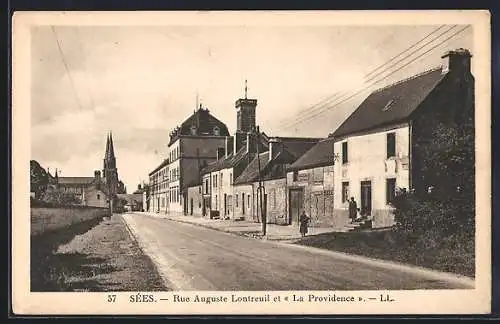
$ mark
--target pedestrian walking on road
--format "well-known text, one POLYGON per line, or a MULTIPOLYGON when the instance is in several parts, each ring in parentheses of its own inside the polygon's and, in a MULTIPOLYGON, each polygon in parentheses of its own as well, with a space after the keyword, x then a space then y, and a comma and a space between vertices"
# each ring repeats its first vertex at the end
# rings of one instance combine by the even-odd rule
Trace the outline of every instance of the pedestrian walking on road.
POLYGON ((358 210, 356 200, 355 202, 354 197, 351 197, 351 199, 349 202, 349 217, 352 223, 353 222, 354 222, 357 216, 357 212, 358 210))
POLYGON ((301 215, 299 219, 300 225, 300 232, 302 237, 305 237, 308 232, 308 224, 310 220, 310 219, 306 214, 304 210, 303 210, 301 215))

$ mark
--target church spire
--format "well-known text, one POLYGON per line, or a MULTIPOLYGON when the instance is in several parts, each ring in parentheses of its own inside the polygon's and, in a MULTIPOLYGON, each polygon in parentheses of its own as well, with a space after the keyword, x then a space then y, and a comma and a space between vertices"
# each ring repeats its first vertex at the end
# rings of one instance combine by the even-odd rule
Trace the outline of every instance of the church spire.
POLYGON ((105 158, 107 158, 109 153, 110 145, 110 137, 108 133, 107 137, 106 146, 105 154, 105 158))
POLYGON ((110 158, 115 158, 114 151, 113 141, 112 137, 112 133, 110 130, 109 139, 109 154, 110 158))

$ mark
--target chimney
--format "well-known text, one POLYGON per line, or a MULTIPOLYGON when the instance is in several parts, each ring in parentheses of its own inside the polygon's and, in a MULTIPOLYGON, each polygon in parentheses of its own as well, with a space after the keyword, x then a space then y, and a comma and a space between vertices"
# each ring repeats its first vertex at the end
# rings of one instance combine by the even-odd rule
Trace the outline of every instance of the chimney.
POLYGON ((245 132, 236 131, 234 136, 233 145, 233 151, 235 154, 245 145, 246 139, 247 136, 245 132))
POLYGON ((232 137, 228 136, 226 136, 225 139, 225 157, 227 157, 230 153, 231 155, 232 150, 231 149, 233 148, 232 137))
POLYGON ((455 73, 464 74, 468 74, 471 72, 471 68, 470 64, 472 55, 470 54, 469 50, 462 48, 446 52, 445 54, 440 57, 443 59, 443 73, 450 73, 457 74, 455 73))
POLYGON ((246 135, 246 149, 247 153, 256 153, 257 149, 258 142, 255 137, 256 136, 249 132, 246 135))
POLYGON ((101 180, 101 172, 99 170, 95 170, 94 173, 94 177, 96 185, 96 187, 99 191, 100 190, 101 180))
POLYGON ((219 160, 226 156, 225 153, 225 148, 220 147, 218 148, 217 149, 217 160, 219 160))
POLYGON ((278 155, 281 151, 281 143, 279 139, 275 138, 271 138, 270 140, 269 138, 269 161, 270 161, 278 155))

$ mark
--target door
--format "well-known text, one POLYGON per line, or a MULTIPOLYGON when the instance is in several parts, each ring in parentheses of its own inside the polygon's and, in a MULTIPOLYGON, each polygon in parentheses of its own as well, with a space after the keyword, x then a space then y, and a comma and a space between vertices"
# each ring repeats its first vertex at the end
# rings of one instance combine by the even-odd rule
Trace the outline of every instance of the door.
POLYGON ((371 181, 362 181, 361 184, 361 202, 360 211, 363 216, 369 216, 371 215, 372 205, 372 194, 371 181))
POLYGON ((289 224, 293 223, 298 224, 301 211, 303 207, 303 190, 301 189, 290 189, 289 192, 289 224))
POLYGON ((194 205, 193 198, 190 198, 190 215, 194 215, 193 214, 194 205))

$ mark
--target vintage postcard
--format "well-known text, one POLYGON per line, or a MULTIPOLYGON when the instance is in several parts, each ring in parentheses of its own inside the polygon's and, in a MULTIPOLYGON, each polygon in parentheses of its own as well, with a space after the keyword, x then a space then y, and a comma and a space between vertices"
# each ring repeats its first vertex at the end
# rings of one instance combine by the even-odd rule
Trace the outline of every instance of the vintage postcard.
POLYGON ((490 23, 489 11, 448 11, 79 12, 16 12, 13 18, 12 79, 12 306, 15 314, 43 315, 104 314, 220 315, 289 314, 485 314, 491 308, 490 23))

